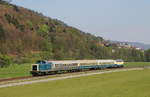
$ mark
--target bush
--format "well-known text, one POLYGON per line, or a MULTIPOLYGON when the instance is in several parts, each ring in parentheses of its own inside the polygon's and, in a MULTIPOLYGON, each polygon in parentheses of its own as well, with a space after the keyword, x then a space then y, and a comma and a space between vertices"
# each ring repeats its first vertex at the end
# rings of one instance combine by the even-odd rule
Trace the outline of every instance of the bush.
POLYGON ((44 24, 40 26, 38 30, 39 35, 43 37, 47 35, 47 34, 50 30, 49 26, 45 24, 44 24))
POLYGON ((9 66, 12 62, 12 58, 9 56, 0 54, 0 67, 5 67, 9 66))
POLYGON ((19 24, 17 20, 18 19, 16 19, 10 15, 9 14, 5 14, 5 17, 8 22, 14 24, 16 26, 20 25, 19 24))
POLYGON ((34 27, 33 23, 31 23, 33 22, 29 20, 28 19, 27 24, 30 28, 30 29, 34 27))

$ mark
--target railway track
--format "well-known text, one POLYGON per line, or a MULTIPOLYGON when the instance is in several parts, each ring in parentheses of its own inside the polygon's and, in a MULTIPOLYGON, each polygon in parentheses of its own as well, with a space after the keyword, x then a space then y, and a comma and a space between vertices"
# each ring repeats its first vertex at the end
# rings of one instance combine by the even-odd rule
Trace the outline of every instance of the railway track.
POLYGON ((10 78, 0 79, 0 82, 11 81, 16 80, 20 80, 24 79, 33 78, 32 76, 25 76, 23 77, 18 77, 10 78))
MULTIPOLYGON (((53 75, 46 75, 44 76, 36 76, 38 77, 29 76, 17 77, 2 79, 0 79, 0 83, 5 82, 14 81, 19 80, 23 80, 35 78, 35 79, 38 78, 43 78, 48 77, 53 75)), ((118 68, 104 69, 103 70, 103 71, 107 71, 112 70, 110 71, 114 70, 125 69, 131 69, 134 68, 132 69, 137 68, 144 68, 142 69, 146 68, 150 68, 150 66, 143 66, 145 67, 141 66, 137 66, 139 67, 130 67, 118 68)), ((63 74, 71 74, 74 73, 72 74, 79 73, 84 73, 88 72, 86 73, 91 72, 97 72, 102 70, 85 70, 87 71, 75 72, 70 72, 60 73, 63 74)), ((55 75, 61 75, 59 74, 52 74, 55 75)))

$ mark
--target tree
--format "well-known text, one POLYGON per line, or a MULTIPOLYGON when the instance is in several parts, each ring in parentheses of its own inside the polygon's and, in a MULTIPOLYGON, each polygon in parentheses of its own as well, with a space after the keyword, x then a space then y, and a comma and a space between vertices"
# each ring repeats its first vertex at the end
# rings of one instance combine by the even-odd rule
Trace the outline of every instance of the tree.
POLYGON ((146 50, 145 53, 145 60, 149 62, 150 62, 150 49, 148 50, 146 50))
POLYGON ((13 1, 11 0, 0 0, 0 4, 7 4, 5 5, 9 4, 9 2, 13 1))
POLYGON ((0 0, 1 1, 7 2, 11 2, 13 0, 0 0))

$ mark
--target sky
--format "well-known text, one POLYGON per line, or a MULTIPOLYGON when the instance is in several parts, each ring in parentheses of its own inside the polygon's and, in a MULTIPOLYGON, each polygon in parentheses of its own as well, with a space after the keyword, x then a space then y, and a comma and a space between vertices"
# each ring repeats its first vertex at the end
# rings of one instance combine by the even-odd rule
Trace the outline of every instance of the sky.
POLYGON ((13 0, 12 3, 27 8, 31 9, 44 14, 46 16, 60 20, 66 23, 71 26, 75 27, 85 32, 87 32, 93 34, 97 36, 101 36, 108 40, 128 41, 133 42, 142 42, 150 45, 150 0, 13 0))

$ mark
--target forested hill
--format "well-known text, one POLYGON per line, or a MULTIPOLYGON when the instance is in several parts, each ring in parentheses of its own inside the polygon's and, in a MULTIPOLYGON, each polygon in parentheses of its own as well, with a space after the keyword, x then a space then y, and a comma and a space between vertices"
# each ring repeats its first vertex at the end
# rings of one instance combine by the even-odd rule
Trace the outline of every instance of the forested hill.
POLYGON ((129 61, 135 60, 139 61, 144 60, 143 57, 143 52, 132 49, 119 49, 112 46, 107 47, 101 44, 107 42, 101 37, 97 37, 88 33, 85 33, 73 27, 71 27, 62 22, 58 20, 43 16, 43 15, 33 11, 20 7, 5 2, 0 0, 0 53, 3 55, 7 55, 12 57, 15 62, 32 62, 36 60, 43 59, 64 59, 91 59, 118 58, 122 58, 126 60, 131 60, 129 61))

